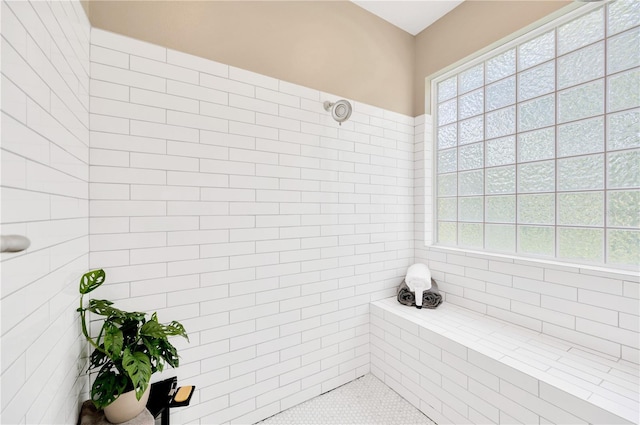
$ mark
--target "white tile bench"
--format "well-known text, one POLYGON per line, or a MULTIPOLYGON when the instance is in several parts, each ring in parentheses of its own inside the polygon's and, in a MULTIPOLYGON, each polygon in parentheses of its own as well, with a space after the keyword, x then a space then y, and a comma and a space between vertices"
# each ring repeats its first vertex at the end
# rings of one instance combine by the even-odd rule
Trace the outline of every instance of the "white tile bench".
POLYGON ((639 424, 639 365, 623 361, 487 316, 445 302, 435 310, 417 309, 399 304, 394 297, 370 303, 371 372, 439 424, 497 423, 558 424, 590 423, 595 424, 639 424))

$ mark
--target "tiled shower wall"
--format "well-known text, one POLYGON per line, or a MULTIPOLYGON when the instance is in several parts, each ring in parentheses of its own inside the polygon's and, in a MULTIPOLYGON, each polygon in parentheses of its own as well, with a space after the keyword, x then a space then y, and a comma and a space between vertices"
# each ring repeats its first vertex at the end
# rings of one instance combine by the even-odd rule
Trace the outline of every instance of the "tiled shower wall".
POLYGON ((416 117, 416 123, 425 123, 416 127, 415 197, 416 261, 427 262, 440 288, 446 293, 446 301, 485 314, 569 341, 616 358, 639 363, 640 286, 637 272, 619 273, 592 268, 508 258, 425 246, 426 239, 430 244, 433 238, 430 223, 433 209, 431 201, 432 142, 431 115, 416 117))
POLYGON ((157 312, 161 321, 180 320, 189 332, 190 343, 178 341, 182 361, 177 374, 181 382, 198 386, 191 406, 174 412, 176 423, 252 423, 361 376, 369 370, 368 302, 391 296, 413 258, 413 149, 414 119, 355 102, 353 116, 340 127, 323 108, 322 102, 336 97, 93 28, 91 40, 90 264, 106 269, 108 286, 101 292, 122 307, 157 312))
POLYGON ((89 86, 89 22, 79 2, 1 1, 2 59, 1 175, 1 210, 2 234, 28 235, 32 243, 26 252, 1 255, 1 413, 0 422, 4 424, 32 423, 76 423, 79 405, 86 392, 83 347, 76 310, 78 279, 88 266, 89 86))

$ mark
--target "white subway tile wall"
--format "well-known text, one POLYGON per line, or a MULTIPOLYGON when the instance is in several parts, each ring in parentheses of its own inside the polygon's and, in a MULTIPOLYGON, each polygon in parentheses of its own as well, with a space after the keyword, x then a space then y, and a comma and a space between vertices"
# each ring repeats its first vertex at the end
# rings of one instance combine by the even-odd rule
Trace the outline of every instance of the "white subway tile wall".
POLYGON ((198 386, 190 407, 173 411, 175 423, 243 423, 260 420, 369 372, 369 301, 390 297, 413 259, 413 149, 414 119, 355 102, 352 118, 340 126, 323 110, 322 101, 337 97, 93 28, 91 62, 90 248, 91 266, 106 268, 107 282, 99 295, 107 293, 120 306, 157 312, 161 321, 180 320, 189 332, 190 342, 178 341, 182 366, 164 374, 198 386))
POLYGON ((2 30, 1 81, 2 90, 1 147, 1 233, 27 235, 32 245, 22 253, 4 253, 0 255, 1 281, 1 391, 0 422, 5 423, 76 423, 80 401, 87 397, 86 360, 86 345, 81 337, 76 309, 78 301, 77 290, 79 279, 89 266, 88 210, 89 206, 89 112, 90 24, 79 2, 1 1, 2 30))
POLYGON ((640 278, 638 273, 606 270, 556 263, 531 261, 436 247, 432 245, 433 206, 431 202, 432 150, 431 115, 416 117, 415 194, 415 245, 416 260, 428 264, 436 281, 445 294, 446 301, 574 343, 636 364, 640 362, 640 336, 637 325, 640 321, 640 302, 639 298, 640 278))

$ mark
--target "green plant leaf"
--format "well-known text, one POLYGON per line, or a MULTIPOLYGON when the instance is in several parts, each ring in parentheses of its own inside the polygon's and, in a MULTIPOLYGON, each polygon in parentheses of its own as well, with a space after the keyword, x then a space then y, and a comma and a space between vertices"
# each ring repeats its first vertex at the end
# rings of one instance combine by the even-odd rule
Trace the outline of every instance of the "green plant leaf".
POLYGON ((177 353, 177 349, 166 339, 161 339, 157 341, 158 347, 160 351, 160 355, 166 362, 168 364, 172 367, 177 368, 179 365, 179 357, 177 353))
POLYGON ((120 395, 124 392, 128 381, 127 376, 119 373, 113 366, 113 362, 107 362, 100 370, 95 380, 91 390, 91 398, 97 408, 102 409, 113 402, 120 395))
POLYGON ((123 346, 124 342, 123 332, 116 326, 112 322, 106 321, 103 326, 104 330, 104 347, 107 352, 112 360, 119 359, 122 355, 123 346))
POLYGON ((101 285, 105 280, 106 275, 103 269, 96 269, 98 270, 93 270, 86 273, 81 277, 79 288, 79 292, 84 295, 92 291, 101 285))
MULTIPOLYGON (((92 353, 90 357, 90 361, 89 370, 91 370, 100 367, 106 363, 109 359, 107 355, 103 352, 97 349, 95 349, 92 353)), ((105 348, 102 345, 101 348, 105 348)))
POLYGON ((154 338, 162 338, 166 337, 165 327, 159 323, 152 317, 152 319, 143 325, 140 330, 140 335, 148 336, 154 338))
POLYGON ((188 340, 189 342, 189 339, 185 329, 183 325, 180 323, 176 321, 172 321, 169 325, 166 326, 166 331, 167 335, 174 336, 181 336, 188 340))
POLYGON ((124 349, 122 365, 132 382, 136 393, 136 397, 139 401, 149 384, 152 372, 149 358, 143 352, 131 352, 128 347, 124 349))

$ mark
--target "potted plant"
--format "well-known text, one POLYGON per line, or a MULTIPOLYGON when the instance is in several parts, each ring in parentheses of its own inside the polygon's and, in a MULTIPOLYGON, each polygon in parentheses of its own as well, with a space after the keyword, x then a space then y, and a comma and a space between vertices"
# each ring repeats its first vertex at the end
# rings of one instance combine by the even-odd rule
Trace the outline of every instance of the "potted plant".
POLYGON ((181 336, 189 340, 183 325, 176 321, 166 324, 159 323, 155 312, 147 319, 147 313, 122 311, 114 307, 112 301, 91 299, 85 308, 83 296, 99 287, 105 280, 105 270, 99 269, 90 271, 82 276, 79 287, 80 296, 80 307, 76 310, 80 313, 82 332, 93 348, 90 358, 89 371, 98 371, 91 389, 91 398, 97 409, 105 409, 105 415, 110 422, 117 423, 129 420, 136 416, 145 408, 148 397, 151 375, 156 372, 162 371, 166 364, 172 367, 179 367, 179 359, 176 348, 168 341, 170 336, 181 336), (102 325, 95 339, 90 336, 87 327, 87 311, 103 317, 102 325), (126 407, 115 405, 134 401, 136 405, 129 414, 123 414, 126 407))

